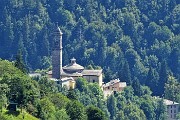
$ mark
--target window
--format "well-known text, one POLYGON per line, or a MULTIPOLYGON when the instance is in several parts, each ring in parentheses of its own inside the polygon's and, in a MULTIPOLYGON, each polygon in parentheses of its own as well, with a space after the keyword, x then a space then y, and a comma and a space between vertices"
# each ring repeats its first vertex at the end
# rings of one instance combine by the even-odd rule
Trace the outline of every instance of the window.
POLYGON ((93 84, 95 81, 96 80, 93 80, 93 84))
POLYGON ((171 112, 172 114, 172 109, 171 112))
POLYGON ((110 89, 109 85, 108 88, 109 89, 110 89))
POLYGON ((174 113, 176 113, 176 110, 174 110, 174 113))
POLYGON ((174 108, 176 108, 176 105, 174 105, 174 108))

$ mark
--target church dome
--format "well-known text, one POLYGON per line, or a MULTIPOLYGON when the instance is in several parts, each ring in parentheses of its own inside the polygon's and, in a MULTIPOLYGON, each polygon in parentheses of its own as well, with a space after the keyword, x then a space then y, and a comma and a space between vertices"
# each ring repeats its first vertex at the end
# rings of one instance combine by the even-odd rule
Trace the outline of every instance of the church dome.
POLYGON ((71 61, 71 63, 63 67, 63 70, 66 72, 74 73, 75 72, 82 72, 84 69, 84 67, 76 63, 76 59, 74 58, 72 58, 71 61))

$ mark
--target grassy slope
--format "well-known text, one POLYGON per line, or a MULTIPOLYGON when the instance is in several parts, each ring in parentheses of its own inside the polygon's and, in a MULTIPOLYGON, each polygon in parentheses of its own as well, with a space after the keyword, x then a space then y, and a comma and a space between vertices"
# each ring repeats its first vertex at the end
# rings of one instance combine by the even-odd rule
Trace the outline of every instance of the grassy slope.
POLYGON ((6 110, 3 110, 3 116, 6 116, 4 117, 8 119, 8 120, 39 120, 39 119, 35 117, 24 111, 23 113, 19 112, 21 111, 19 110, 16 112, 10 112, 6 110), (23 118, 23 114, 24 112, 24 119, 23 118))

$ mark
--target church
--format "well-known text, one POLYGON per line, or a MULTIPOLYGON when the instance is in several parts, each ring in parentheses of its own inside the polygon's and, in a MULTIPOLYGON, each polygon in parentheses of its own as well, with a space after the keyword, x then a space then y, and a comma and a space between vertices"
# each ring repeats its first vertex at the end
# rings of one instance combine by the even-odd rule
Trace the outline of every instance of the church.
POLYGON ((63 33, 62 32, 58 26, 57 24, 55 31, 54 32, 53 43, 52 58, 52 71, 48 72, 48 75, 53 79, 59 80, 62 85, 71 86, 73 89, 75 85, 75 81, 80 77, 84 78, 89 82, 95 83, 94 82, 98 83, 100 87, 101 87, 103 83, 102 70, 88 70, 86 69, 82 66, 77 63, 75 58, 73 58, 71 59, 69 64, 64 66, 63 68, 62 64, 63 60, 62 59, 62 49, 63 51, 62 42, 62 37, 63 33))

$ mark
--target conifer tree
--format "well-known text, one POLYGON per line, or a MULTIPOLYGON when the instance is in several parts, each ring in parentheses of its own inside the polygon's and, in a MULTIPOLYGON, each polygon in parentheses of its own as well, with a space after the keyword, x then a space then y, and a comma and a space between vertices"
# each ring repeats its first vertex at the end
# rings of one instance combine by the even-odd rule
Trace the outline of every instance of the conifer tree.
POLYGON ((163 102, 165 100, 162 99, 160 100, 157 101, 156 111, 155 109, 156 116, 156 120, 166 120, 167 116, 166 111, 166 107, 163 102))
POLYGON ((131 77, 131 73, 129 67, 129 65, 126 59, 125 62, 121 71, 122 72, 121 75, 123 75, 119 77, 123 80, 122 81, 128 82, 127 83, 127 85, 131 85, 132 83, 131 77))
POLYGON ((154 70, 153 69, 151 66, 148 72, 147 78, 146 79, 146 83, 145 84, 150 88, 153 93, 153 95, 157 95, 157 91, 158 81, 159 77, 157 72, 154 70))
POLYGON ((25 65, 23 61, 22 54, 21 50, 19 50, 16 57, 15 66, 16 67, 22 71, 23 73, 27 73, 27 71, 25 65))
POLYGON ((138 96, 141 96, 142 95, 141 86, 139 80, 135 77, 133 81, 132 86, 134 90, 134 94, 138 96))
POLYGON ((110 118, 113 119, 116 117, 117 111, 117 106, 116 108, 117 104, 116 99, 114 96, 115 95, 111 95, 107 100, 107 104, 108 110, 110 113, 110 118))
POLYGON ((159 77, 158 89, 158 93, 159 95, 163 95, 165 90, 165 83, 167 82, 168 78, 168 71, 167 64, 165 60, 163 60, 161 64, 160 70, 159 73, 160 79, 159 77))

